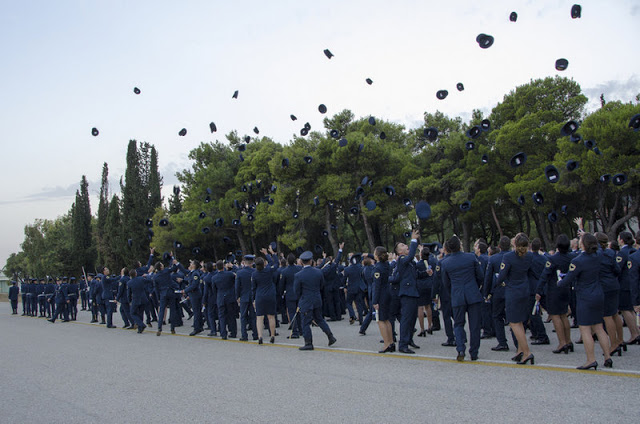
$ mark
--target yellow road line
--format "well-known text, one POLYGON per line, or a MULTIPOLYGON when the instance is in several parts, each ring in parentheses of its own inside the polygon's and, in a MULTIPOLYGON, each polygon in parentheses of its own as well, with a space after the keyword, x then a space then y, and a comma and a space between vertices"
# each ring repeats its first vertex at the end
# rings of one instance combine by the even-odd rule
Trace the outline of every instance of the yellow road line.
MULTIPOLYGON (((384 354, 340 348, 322 348, 314 347, 315 351, 346 354, 364 356, 392 358, 406 360, 436 362, 463 365, 471 365, 519 369, 542 370, 546 371, 572 373, 590 375, 597 375, 640 379, 640 372, 620 371, 616 371, 612 370, 608 371, 578 370, 574 368, 558 366, 536 365, 520 365, 513 363, 480 360, 459 362, 454 359, 449 359, 437 357, 391 354, 384 354)), ((176 336, 222 342, 226 342, 257 345, 256 341, 244 341, 231 339, 223 340, 218 337, 215 338, 207 336, 190 336, 186 334, 177 334, 163 333, 163 335, 176 336)), ((293 345, 277 343, 273 344, 267 343, 262 346, 267 346, 283 348, 296 349, 300 347, 296 345, 293 345)), ((78 321, 70 321, 71 323, 95 326, 100 326, 100 324, 82 322, 78 321)), ((147 333, 155 333, 154 329, 150 329, 147 333)))

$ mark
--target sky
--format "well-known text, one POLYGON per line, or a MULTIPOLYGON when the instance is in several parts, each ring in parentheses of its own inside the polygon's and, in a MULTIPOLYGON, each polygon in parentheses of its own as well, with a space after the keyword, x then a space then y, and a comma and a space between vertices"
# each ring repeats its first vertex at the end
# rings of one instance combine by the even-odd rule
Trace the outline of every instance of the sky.
POLYGON ((24 239, 24 227, 38 219, 53 219, 68 212, 83 174, 88 178, 92 210, 95 215, 103 162, 108 162, 112 193, 118 193, 118 181, 124 173, 126 149, 130 138, 154 144, 159 152, 159 168, 164 180, 163 195, 167 198, 177 180, 174 173, 190 166, 188 152, 203 142, 226 141, 224 135, 233 130, 253 136, 253 128, 285 145, 306 121, 316 130, 322 130, 322 119, 348 107, 358 117, 371 115, 412 128, 421 127, 423 112, 440 112, 468 121, 474 108, 487 114, 511 90, 534 79, 561 74, 578 82, 589 99, 588 110, 597 109, 601 92, 607 100, 633 101, 640 90, 640 57, 636 52, 640 33, 640 0, 582 1, 582 18, 571 19, 571 1, 556 0, 518 1, 328 0, 217 1, 111 0, 0 0, 0 143, 3 155, 0 173, 0 268, 24 239), (479 33, 491 34, 496 40, 489 49, 481 49, 475 40, 479 33), (568 70, 559 73, 554 66, 558 57, 569 60, 568 70), (445 100, 437 100, 435 93, 445 88, 450 94, 445 100), (327 116, 318 113, 318 104, 327 105, 327 116), (512 10, 518 13, 517 23, 508 21, 512 10), (334 55, 329 61, 322 50, 329 48, 334 55), (213 121, 219 130, 212 134, 208 124, 213 121), (455 89, 459 81, 466 87, 461 93, 455 89), (100 130, 98 137, 91 136, 92 126, 100 130), (177 135, 182 127, 188 131, 184 138, 177 135), (289 114, 297 115, 298 121, 290 121, 289 114), (231 99, 235 90, 239 91, 238 99, 231 99))

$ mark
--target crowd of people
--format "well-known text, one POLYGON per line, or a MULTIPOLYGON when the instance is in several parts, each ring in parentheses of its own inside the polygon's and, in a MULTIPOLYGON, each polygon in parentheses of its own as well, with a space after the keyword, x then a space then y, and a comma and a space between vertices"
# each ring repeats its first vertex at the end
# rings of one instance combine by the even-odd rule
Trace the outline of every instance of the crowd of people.
POLYGON ((542 252, 540 240, 521 233, 512 238, 502 236, 497 246, 490 246, 482 239, 475 241, 474 252, 462 252, 460 239, 454 235, 441 246, 437 243, 421 244, 418 230, 413 231, 409 244, 397 243, 392 253, 380 245, 373 253, 344 253, 342 242, 335 258, 324 253, 318 259, 308 250, 297 257, 292 253, 278 256, 273 246, 261 250, 260 255, 245 255, 239 260, 232 254, 214 263, 190 260, 187 269, 167 252, 158 261, 152 248, 146 266, 138 262, 114 276, 107 267, 81 277, 36 279, 12 283, 9 295, 13 314, 18 314, 18 297, 22 296, 23 315, 47 317, 50 322, 76 320, 79 299, 83 310, 91 311, 92 321, 113 329, 113 314, 119 309, 125 328, 143 332, 157 322, 156 335, 160 336, 168 320, 171 333, 184 324, 184 317, 193 318, 192 337, 208 329, 208 335, 249 341, 249 331, 252 338, 262 345, 264 329, 269 329, 269 343, 274 343, 280 323, 289 325, 288 339, 304 338, 302 350, 314 350, 312 327, 317 326, 326 334, 329 346, 337 342, 328 323, 348 317, 350 324, 358 323, 358 334, 365 335, 373 321, 378 325, 383 345, 379 353, 396 352, 412 355, 419 348, 414 339, 443 329, 448 339, 441 345, 456 347, 458 361, 465 361, 467 346, 470 360, 477 360, 481 339, 497 338, 493 351, 510 351, 504 326, 509 325, 516 353, 512 360, 519 364, 536 363, 530 345, 551 345, 541 315, 545 310, 558 338, 554 354, 575 352, 569 329, 578 326, 587 359, 578 369, 598 369, 594 346, 597 340, 602 351, 605 367, 613 367, 612 355, 621 356, 629 345, 640 344, 640 249, 640 233, 621 232, 616 240, 610 240, 605 233, 585 233, 578 218, 579 239, 570 240, 565 234, 557 236, 554 250, 542 252), (626 340, 623 329, 626 324, 629 334, 626 340))

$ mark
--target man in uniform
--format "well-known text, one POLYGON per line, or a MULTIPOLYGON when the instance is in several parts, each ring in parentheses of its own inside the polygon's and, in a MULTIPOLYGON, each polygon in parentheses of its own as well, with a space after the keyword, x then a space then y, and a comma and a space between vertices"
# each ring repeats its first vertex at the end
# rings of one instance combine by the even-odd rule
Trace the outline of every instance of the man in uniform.
POLYGON ((354 253, 350 259, 350 265, 345 268, 344 271, 347 298, 346 299, 346 307, 348 311, 350 324, 354 323, 356 319, 355 312, 352 305, 355 303, 357 311, 357 319, 360 325, 362 325, 365 310, 364 303, 363 292, 361 288, 363 284, 362 275, 361 254, 359 253, 354 253))
POLYGON ((28 305, 27 298, 28 286, 26 278, 25 280, 22 280, 20 288, 21 297, 22 303, 22 307, 23 311, 22 316, 23 316, 27 315, 28 305))
POLYGON ((191 304, 194 321, 193 320, 194 330, 188 335, 194 336, 202 332, 204 327, 203 323, 202 306, 202 302, 201 279, 202 275, 200 271, 200 263, 196 260, 191 260, 188 271, 181 266, 180 267, 181 271, 185 274, 188 285, 182 290, 182 294, 187 296, 191 304))
POLYGON ((88 285, 86 280, 85 279, 84 275, 83 274, 79 283, 79 288, 81 300, 81 310, 85 311, 85 309, 86 311, 88 306, 87 293, 88 285))
POLYGON ((53 314, 52 318, 47 321, 54 323, 57 318, 62 315, 63 317, 63 322, 69 322, 67 310, 65 307, 67 300, 67 285, 62 283, 62 279, 58 276, 55 291, 52 302, 55 302, 55 311, 53 314))
POLYGON ((335 344, 336 340, 324 319, 322 311, 322 305, 321 290, 324 283, 323 272, 311 266, 313 255, 310 251, 305 251, 299 256, 303 264, 303 269, 296 274, 294 278, 294 290, 299 300, 300 313, 302 314, 302 333, 306 344, 298 349, 303 350, 314 350, 312 339, 311 322, 314 321, 328 337, 328 346, 335 344))
POLYGON ((399 283, 399 292, 401 308, 400 336, 399 341, 398 352, 411 354, 416 353, 408 347, 419 348, 413 341, 413 331, 416 325, 419 294, 417 287, 415 256, 418 245, 419 232, 413 229, 410 247, 403 243, 397 243, 395 247, 395 253, 399 256, 396 262, 396 272, 399 283))
POLYGON ((47 318, 51 318, 54 311, 52 309, 56 308, 54 302, 53 304, 53 299, 55 292, 56 285, 54 279, 50 276, 45 287, 45 292, 46 312, 47 318))
POLYGON ((46 282, 44 278, 41 278, 36 286, 36 293, 38 309, 39 312, 38 317, 46 317, 46 293, 45 295, 46 282))
MULTIPOLYGON (((216 264, 216 272, 212 273, 211 286, 211 290, 216 296, 215 302, 217 307, 220 332, 221 337, 226 340, 228 336, 234 339, 237 335, 236 309, 235 282, 236 277, 230 269, 234 266, 229 262, 225 263, 220 259, 216 264)), ((215 335, 215 329, 212 327, 210 335, 215 335)))
POLYGON ((69 299, 68 305, 70 317, 71 320, 74 321, 77 319, 77 302, 79 294, 79 288, 75 277, 71 277, 69 280, 68 291, 68 301, 69 299))
POLYGON ((169 307, 170 311, 169 321, 172 334, 175 334, 175 330, 177 318, 176 292, 180 286, 171 278, 171 273, 177 271, 177 261, 173 260, 172 255, 166 252, 163 256, 163 261, 172 267, 167 267, 161 262, 157 262, 155 266, 155 274, 153 278, 154 288, 159 301, 158 322, 158 329, 156 333, 157 337, 161 335, 163 322, 166 309, 169 307))
POLYGON ((253 340, 258 340, 255 311, 253 307, 253 303, 251 285, 251 278, 254 272, 253 265, 255 255, 245 255, 243 259, 243 267, 236 272, 235 291, 237 301, 240 307, 241 329, 241 341, 248 341, 247 325, 251 325, 253 340))
POLYGON ((13 315, 17 314, 18 302, 19 289, 16 281, 11 281, 11 286, 9 289, 8 297, 10 301, 13 315))
POLYGON ((127 289, 131 291, 131 295, 130 316, 133 323, 137 328, 138 333, 142 333, 146 327, 143 320, 144 316, 145 306, 148 302, 148 295, 145 286, 145 282, 143 277, 137 275, 137 271, 133 268, 129 273, 130 280, 126 282, 127 289))
POLYGON ((508 236, 502 236, 499 241, 499 252, 489 257, 489 259, 485 273, 483 285, 483 296, 491 303, 492 313, 492 317, 494 321, 494 330, 498 344, 490 349, 494 351, 509 351, 509 347, 507 341, 504 328, 506 316, 505 303, 505 283, 498 285, 496 283, 503 257, 511 248, 511 242, 508 236))
MULTIPOLYGON (((289 322, 294 318, 298 304, 298 299, 294 290, 294 278, 296 273, 300 271, 303 267, 296 265, 296 257, 292 252, 287 257, 287 266, 280 271, 279 288, 279 292, 284 292, 285 304, 289 322)), ((301 315, 298 313, 294 323, 292 325, 291 339, 295 339, 299 338, 301 331, 301 315)))

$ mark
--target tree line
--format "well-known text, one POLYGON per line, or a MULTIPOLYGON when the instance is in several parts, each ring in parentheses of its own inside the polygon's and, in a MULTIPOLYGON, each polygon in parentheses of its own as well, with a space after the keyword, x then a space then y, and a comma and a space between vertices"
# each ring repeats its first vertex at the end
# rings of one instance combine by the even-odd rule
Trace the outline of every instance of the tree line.
POLYGON ((105 263, 115 269, 145 255, 149 245, 160 251, 173 251, 179 258, 222 259, 229 253, 255 253, 273 241, 281 252, 309 250, 336 253, 340 241, 345 241, 350 251, 372 251, 377 244, 392 248, 397 241, 405 241, 411 228, 419 228, 424 242, 442 242, 454 233, 460 236, 467 251, 475 238, 482 237, 494 245, 501 236, 522 232, 541 239, 546 249, 552 249, 555 237, 562 232, 575 237, 572 218, 583 215, 594 231, 603 231, 611 237, 637 223, 640 216, 640 133, 630 128, 630 118, 640 112, 640 94, 634 103, 606 102, 602 95, 600 109, 585 113, 587 99, 577 82, 560 76, 531 81, 510 91, 488 116, 474 109, 470 123, 435 112, 424 112, 424 126, 410 129, 374 116, 356 117, 347 109, 323 120, 324 129, 305 128, 285 145, 255 133, 240 135, 236 130, 225 135, 226 142, 204 142, 190 152, 191 167, 176 174, 180 182, 163 207, 160 191, 163 181, 157 171, 157 154, 152 145, 130 141, 127 156, 127 169, 121 186, 122 200, 109 194, 105 163, 97 217, 92 218, 81 188, 70 213, 53 221, 40 221, 26 227, 22 251, 9 258, 6 268, 11 272, 17 262, 32 273, 46 269, 73 269, 81 264, 105 263), (419 201, 428 201, 432 212, 427 219, 419 219, 414 208, 419 201), (578 127, 572 136, 563 135, 562 128, 571 120, 578 127), (544 172, 554 165, 556 178, 548 179, 544 172), (49 233, 56 237, 41 253, 49 233), (521 152, 519 166, 511 159, 521 152), (74 252, 66 262, 63 252, 74 252))

